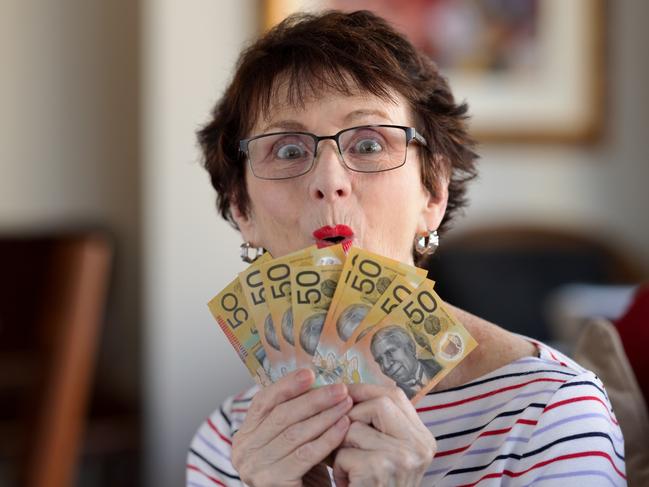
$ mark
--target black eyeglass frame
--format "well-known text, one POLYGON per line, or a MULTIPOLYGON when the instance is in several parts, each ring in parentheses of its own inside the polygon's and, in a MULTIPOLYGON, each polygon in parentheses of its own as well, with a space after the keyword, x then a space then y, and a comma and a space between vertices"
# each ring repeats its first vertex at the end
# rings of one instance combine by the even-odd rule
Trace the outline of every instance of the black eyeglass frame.
POLYGON ((267 133, 240 140, 239 143, 239 149, 246 157, 251 171, 256 178, 267 180, 279 180, 292 179, 306 174, 312 170, 315 164, 319 142, 323 140, 334 140, 341 160, 345 167, 351 171, 356 172, 370 174, 390 171, 403 166, 407 159, 407 151, 409 143, 414 141, 425 147, 428 146, 426 139, 414 127, 386 124, 376 124, 372 125, 364 125, 346 128, 341 130, 333 135, 323 136, 319 136, 309 132, 291 131, 287 131, 267 133), (384 169, 373 171, 365 171, 349 167, 345 161, 340 145, 339 137, 342 133, 365 128, 396 128, 404 130, 406 138, 406 149, 403 162, 397 166, 388 169, 384 169), (249 156, 248 147, 250 142, 260 138, 279 135, 292 135, 290 134, 309 136, 314 140, 315 145, 313 157, 311 163, 307 169, 303 172, 294 176, 283 177, 275 178, 263 177, 256 174, 249 156))

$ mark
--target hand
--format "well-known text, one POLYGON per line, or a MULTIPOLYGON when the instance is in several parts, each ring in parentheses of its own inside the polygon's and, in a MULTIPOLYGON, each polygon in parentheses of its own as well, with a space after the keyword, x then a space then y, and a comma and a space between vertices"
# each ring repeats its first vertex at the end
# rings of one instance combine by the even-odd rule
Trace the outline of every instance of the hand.
POLYGON ((336 455, 334 463, 334 479, 337 486, 409 486, 420 485, 425 470, 432 461, 437 448, 435 438, 420 420, 415 409, 401 389, 367 384, 348 385, 349 393, 355 404, 348 414, 351 423, 341 448, 336 455))
POLYGON ((301 486, 303 476, 322 461, 335 449, 341 445, 350 424, 347 414, 353 403, 344 384, 337 384, 310 390, 315 378, 312 370, 302 369, 290 374, 258 392, 253 399, 243 424, 233 438, 232 451, 232 464, 238 472, 242 481, 252 486, 301 486))

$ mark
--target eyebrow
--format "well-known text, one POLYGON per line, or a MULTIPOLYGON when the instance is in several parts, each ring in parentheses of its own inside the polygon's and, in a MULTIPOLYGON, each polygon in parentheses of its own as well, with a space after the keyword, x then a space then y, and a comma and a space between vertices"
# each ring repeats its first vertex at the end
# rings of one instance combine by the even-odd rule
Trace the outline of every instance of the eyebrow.
MULTIPOLYGON (((272 130, 279 131, 289 131, 308 132, 308 130, 304 124, 296 120, 287 119, 289 120, 273 121, 262 129, 261 133, 268 133, 272 130)), ((377 116, 387 121, 390 121, 390 117, 384 111, 377 109, 358 109, 360 110, 355 110, 346 115, 343 119, 343 124, 347 124, 359 119, 370 116, 377 116)))
POLYGON ((384 119, 389 121, 390 119, 386 112, 378 109, 359 109, 351 112, 344 117, 343 122, 346 123, 362 118, 369 116, 377 116, 384 119))
POLYGON ((301 123, 295 120, 283 120, 279 121, 275 121, 266 126, 262 129, 261 133, 268 133, 272 129, 276 131, 291 131, 306 132, 308 131, 305 126, 301 123))

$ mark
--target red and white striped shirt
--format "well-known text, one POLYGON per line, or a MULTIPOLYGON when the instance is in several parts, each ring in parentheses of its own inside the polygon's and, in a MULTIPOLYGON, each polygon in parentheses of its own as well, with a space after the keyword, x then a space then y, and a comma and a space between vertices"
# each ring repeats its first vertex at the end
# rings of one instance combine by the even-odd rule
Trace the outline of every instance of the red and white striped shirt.
MULTIPOLYGON (((517 360, 468 383, 448 390, 430 393, 417 404, 418 415, 437 439, 437 452, 422 481, 423 486, 481 486, 500 485, 515 486, 575 484, 579 482, 589 486, 626 486, 623 437, 601 381, 593 374, 550 347, 537 342, 540 352, 539 357, 528 357, 517 360)), ((243 485, 230 460, 232 436, 242 424, 249 404, 256 391, 255 387, 235 397, 230 398, 201 425, 192 442, 187 461, 187 486, 196 487, 243 485)))

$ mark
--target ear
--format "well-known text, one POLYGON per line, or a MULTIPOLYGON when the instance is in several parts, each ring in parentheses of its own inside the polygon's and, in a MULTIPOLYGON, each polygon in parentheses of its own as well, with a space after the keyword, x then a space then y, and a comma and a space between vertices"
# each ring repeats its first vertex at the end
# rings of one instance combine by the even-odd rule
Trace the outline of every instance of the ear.
POLYGON ((422 235, 427 233, 432 230, 436 230, 440 225, 446 211, 448 200, 448 188, 449 182, 446 176, 439 176, 437 184, 434 193, 424 187, 423 189, 426 194, 424 208, 423 206, 419 225, 417 229, 418 235, 422 235))
POLYGON ((257 245, 254 219, 252 214, 252 210, 249 209, 247 213, 242 212, 239 206, 233 201, 230 205, 230 212, 243 238, 244 242, 249 242, 254 245, 257 245))

